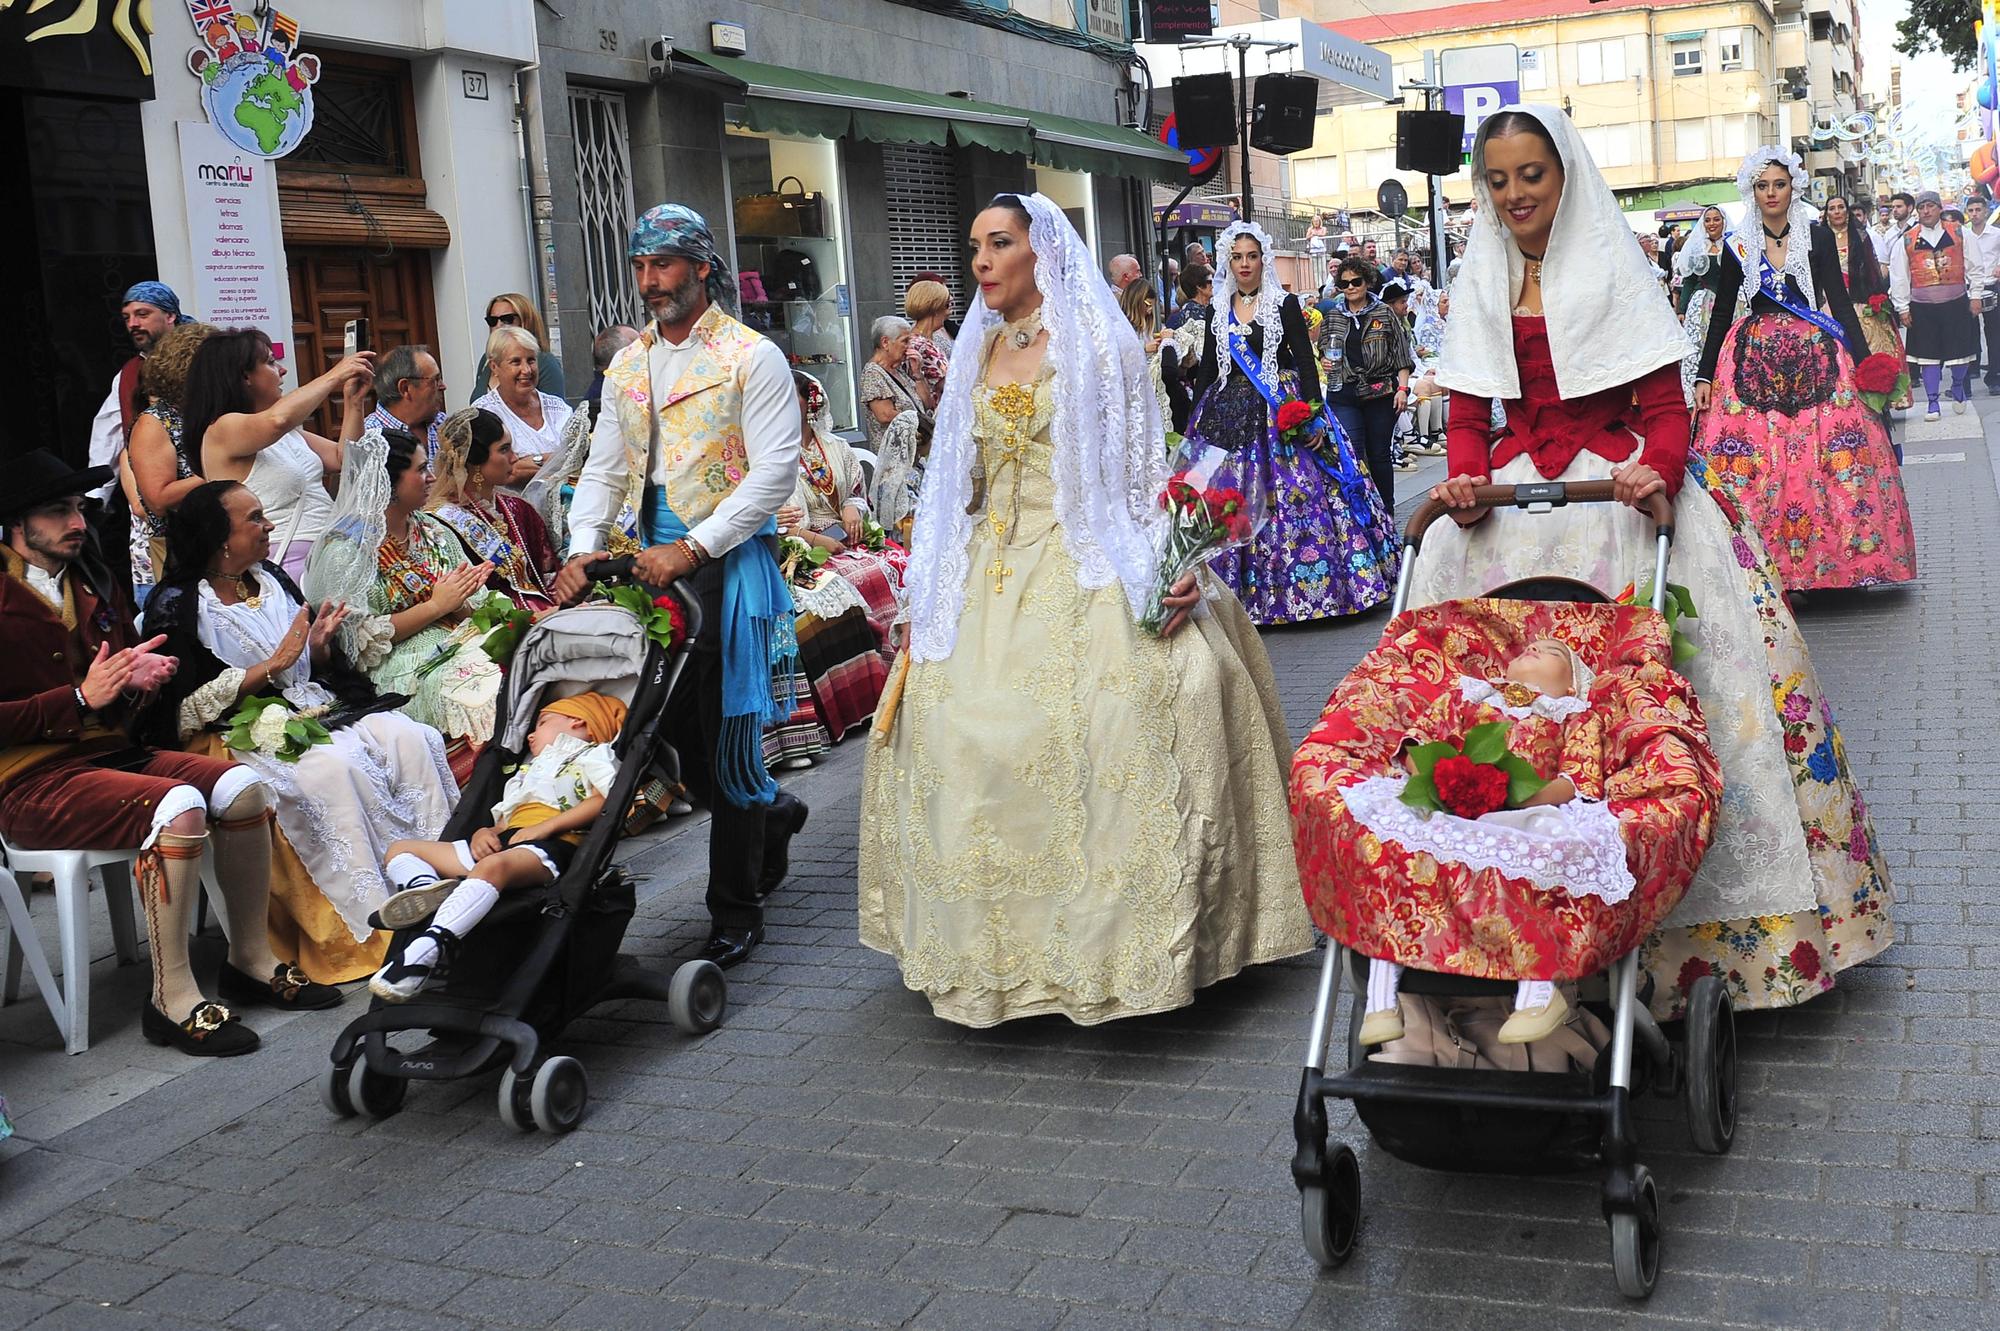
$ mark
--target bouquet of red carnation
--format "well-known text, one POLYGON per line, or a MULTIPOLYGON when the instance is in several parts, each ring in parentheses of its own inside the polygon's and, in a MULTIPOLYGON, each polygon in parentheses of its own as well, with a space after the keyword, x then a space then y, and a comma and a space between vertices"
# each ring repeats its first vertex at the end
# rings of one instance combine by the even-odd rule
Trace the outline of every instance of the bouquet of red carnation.
POLYGON ((1298 446, 1307 443, 1317 431, 1322 408, 1321 404, 1294 399, 1284 402, 1276 410, 1274 426, 1279 439, 1287 445, 1298 446))
POLYGON ((1399 799, 1413 808, 1474 819, 1503 808, 1519 808, 1548 784, 1528 760, 1507 749, 1508 724, 1494 721, 1468 730, 1463 747, 1442 741, 1415 746, 1409 755, 1412 773, 1399 799))
POLYGON ((1910 380, 1903 362, 1893 355, 1879 352, 1866 356, 1856 368, 1855 383, 1860 396, 1870 409, 1878 413, 1884 411, 1891 402, 1899 400, 1909 387, 1910 380))
POLYGON ((1204 447, 1196 457, 1184 443, 1176 458, 1176 468, 1158 499, 1169 520, 1154 585, 1138 627, 1157 635, 1170 615, 1164 603, 1175 582, 1219 553, 1249 543, 1263 523, 1266 512, 1261 474, 1254 465, 1240 465, 1238 457, 1216 447, 1204 447))
POLYGON ((685 637, 687 629, 685 613, 679 602, 669 594, 649 598, 644 589, 634 584, 610 585, 599 582, 595 590, 607 599, 627 610, 637 619, 649 640, 664 648, 670 648, 685 637))
POLYGON ((1888 294, 1879 292, 1867 298, 1867 306, 1870 312, 1878 316, 1885 315, 1889 302, 1888 294))

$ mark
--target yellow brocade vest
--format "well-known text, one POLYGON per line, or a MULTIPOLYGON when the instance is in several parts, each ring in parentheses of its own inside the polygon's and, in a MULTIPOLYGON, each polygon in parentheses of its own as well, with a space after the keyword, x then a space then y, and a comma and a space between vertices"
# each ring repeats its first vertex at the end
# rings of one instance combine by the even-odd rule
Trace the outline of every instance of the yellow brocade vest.
POLYGON ((651 476, 649 455, 656 436, 666 498, 673 512, 691 528, 711 514, 720 501, 740 484, 749 470, 740 414, 744 370, 762 335, 712 305, 690 331, 697 348, 680 377, 661 402, 653 403, 649 352, 660 341, 656 324, 649 324, 638 340, 622 350, 605 374, 604 403, 616 413, 627 458, 626 492, 616 521, 622 530, 638 531, 644 490, 651 476))

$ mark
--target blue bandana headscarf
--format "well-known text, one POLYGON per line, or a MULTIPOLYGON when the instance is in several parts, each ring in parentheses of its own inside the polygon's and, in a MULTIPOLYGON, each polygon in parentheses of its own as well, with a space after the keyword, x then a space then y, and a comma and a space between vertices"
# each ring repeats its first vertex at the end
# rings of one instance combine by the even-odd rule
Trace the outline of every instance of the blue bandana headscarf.
POLYGON ((736 293, 733 277, 717 246, 710 228, 704 217, 694 210, 678 204, 658 204, 640 215, 632 230, 628 244, 628 259, 644 255, 677 255, 711 266, 706 285, 710 301, 732 307, 736 293))
POLYGON ((170 315, 176 325, 192 322, 192 317, 182 312, 178 296, 170 287, 159 281, 148 280, 135 283, 124 294, 121 305, 136 302, 148 304, 170 315))

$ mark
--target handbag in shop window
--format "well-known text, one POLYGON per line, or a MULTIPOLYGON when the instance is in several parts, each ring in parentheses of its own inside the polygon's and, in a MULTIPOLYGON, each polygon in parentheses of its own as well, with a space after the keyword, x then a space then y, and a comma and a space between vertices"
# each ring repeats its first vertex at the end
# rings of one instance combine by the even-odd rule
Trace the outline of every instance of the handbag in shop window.
POLYGON ((775 191, 746 195, 736 200, 734 206, 736 228, 739 234, 784 237, 824 237, 826 233, 824 193, 808 191, 796 175, 779 179, 775 191))

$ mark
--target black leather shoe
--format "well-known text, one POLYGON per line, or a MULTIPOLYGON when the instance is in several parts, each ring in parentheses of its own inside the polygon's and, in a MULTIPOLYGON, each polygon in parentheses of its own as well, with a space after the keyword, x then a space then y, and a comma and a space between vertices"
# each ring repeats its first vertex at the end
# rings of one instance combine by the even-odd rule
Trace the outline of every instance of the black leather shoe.
POLYGON ((218 975, 218 991, 225 1000, 247 1006, 265 1006, 288 1010, 320 1010, 339 1005, 343 996, 336 987, 314 982, 295 964, 281 962, 269 980, 261 982, 224 960, 218 975))
POLYGON ((250 1053, 261 1045, 260 1037, 220 1003, 205 1001, 196 1005, 185 1020, 177 1023, 162 1013, 149 1000, 142 1012, 142 1036, 156 1046, 170 1046, 184 1053, 199 1057, 228 1057, 250 1053))
POLYGON ((748 959, 756 946, 763 941, 763 930, 759 927, 744 929, 727 929, 715 928, 698 956, 723 969, 728 969, 748 959))
POLYGON ((767 815, 763 869, 757 892, 760 902, 782 884, 789 872, 789 842, 804 827, 809 815, 809 807, 795 796, 779 791, 767 815))

